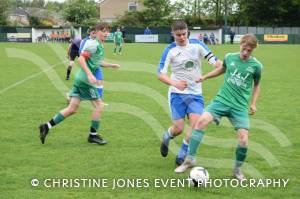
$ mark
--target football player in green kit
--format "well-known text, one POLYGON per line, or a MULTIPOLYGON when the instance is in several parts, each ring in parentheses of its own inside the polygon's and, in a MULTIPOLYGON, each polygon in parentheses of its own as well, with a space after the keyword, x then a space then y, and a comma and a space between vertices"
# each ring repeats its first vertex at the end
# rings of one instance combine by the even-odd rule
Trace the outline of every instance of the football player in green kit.
POLYGON ((198 81, 202 82, 206 80, 220 75, 224 73, 224 83, 214 99, 207 107, 204 112, 200 117, 193 129, 189 144, 189 152, 183 164, 175 169, 175 173, 181 173, 196 165, 195 157, 199 146, 204 134, 205 127, 212 121, 218 123, 223 116, 227 117, 234 127, 237 133, 238 143, 236 150, 236 158, 233 172, 233 176, 239 180, 246 179, 241 171, 241 167, 246 157, 248 145, 249 121, 249 104, 251 93, 252 95, 252 99, 250 105, 250 114, 254 114, 256 111, 256 105, 260 90, 260 82, 262 65, 255 57, 251 56, 252 52, 257 46, 257 38, 252 34, 247 34, 242 37, 240 44, 240 53, 230 53, 225 56, 222 67, 217 68, 203 76, 199 77, 198 81))
POLYGON ((113 36, 114 40, 115 47, 114 50, 114 54, 115 56, 117 52, 119 55, 123 52, 121 52, 122 50, 122 44, 124 43, 122 33, 120 30, 120 28, 118 27, 116 32, 114 34, 114 38, 113 36))
POLYGON ((101 136, 97 133, 100 128, 100 119, 103 108, 104 103, 99 94, 97 87, 101 86, 102 81, 95 78, 95 74, 100 64, 105 67, 119 68, 121 66, 118 64, 114 64, 108 63, 103 61, 103 55, 104 53, 103 44, 105 40, 109 34, 110 29, 109 25, 105 23, 102 23, 95 26, 96 35, 96 39, 92 40, 86 44, 82 50, 78 61, 81 67, 77 73, 72 87, 69 95, 70 97, 70 102, 68 106, 60 111, 49 121, 40 125, 39 127, 40 133, 40 139, 43 145, 48 132, 51 128, 61 122, 66 118, 73 114, 77 111, 82 100, 90 100, 93 106, 93 111, 91 117, 91 123, 90 130, 88 138, 88 142, 103 145, 107 143, 101 136))

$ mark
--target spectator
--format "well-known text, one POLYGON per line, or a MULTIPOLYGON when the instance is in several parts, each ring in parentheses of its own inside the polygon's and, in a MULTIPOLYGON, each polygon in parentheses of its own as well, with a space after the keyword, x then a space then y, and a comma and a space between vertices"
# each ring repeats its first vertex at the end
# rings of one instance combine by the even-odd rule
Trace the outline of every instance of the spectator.
POLYGON ((152 34, 151 30, 147 27, 146 28, 144 31, 144 35, 151 35, 152 34))
POLYGON ((210 43, 214 45, 216 44, 215 37, 214 33, 212 32, 210 35, 210 43))
POLYGON ((236 33, 232 30, 231 29, 229 33, 230 35, 230 42, 232 45, 234 40, 235 34, 236 33))
POLYGON ((203 35, 201 34, 199 34, 198 39, 199 41, 203 42, 203 35))
POLYGON ((208 39, 209 39, 207 34, 205 33, 204 32, 204 37, 203 37, 205 45, 206 44, 208 44, 208 39))
POLYGON ((123 40, 124 44, 126 40, 126 31, 124 26, 122 26, 121 29, 123 40))

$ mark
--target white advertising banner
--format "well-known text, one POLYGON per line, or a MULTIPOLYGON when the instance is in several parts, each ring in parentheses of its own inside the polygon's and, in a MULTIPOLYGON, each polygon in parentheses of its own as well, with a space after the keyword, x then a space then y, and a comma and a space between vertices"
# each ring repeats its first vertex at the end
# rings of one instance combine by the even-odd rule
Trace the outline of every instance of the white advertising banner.
POLYGON ((135 42, 142 42, 157 43, 158 41, 158 35, 135 35, 135 42))

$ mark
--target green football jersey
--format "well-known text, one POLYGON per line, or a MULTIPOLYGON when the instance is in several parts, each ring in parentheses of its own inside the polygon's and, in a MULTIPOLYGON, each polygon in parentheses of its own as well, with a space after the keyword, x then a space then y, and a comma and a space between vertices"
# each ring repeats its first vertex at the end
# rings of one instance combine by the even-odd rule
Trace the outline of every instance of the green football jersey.
MULTIPOLYGON (((88 40, 84 46, 82 50, 82 52, 86 52, 89 54, 89 58, 86 59, 86 61, 87 65, 91 72, 95 75, 95 72, 98 67, 99 69, 100 63, 100 62, 103 58, 104 54, 104 51, 103 44, 96 39, 94 40, 88 40)), ((74 85, 77 86, 81 86, 79 87, 88 86, 96 86, 89 83, 87 75, 85 71, 81 68, 80 69, 75 76, 74 85)))
POLYGON ((118 31, 117 30, 114 34, 114 38, 115 42, 120 43, 122 42, 122 32, 118 31))
POLYGON ((253 82, 258 83, 261 77, 262 64, 255 58, 251 56, 247 61, 241 60, 239 53, 230 53, 225 56, 223 63, 223 66, 226 70, 224 77, 224 83, 219 91, 216 96, 215 100, 219 101, 233 108, 240 110, 248 110, 249 102, 251 94, 252 94, 253 82))

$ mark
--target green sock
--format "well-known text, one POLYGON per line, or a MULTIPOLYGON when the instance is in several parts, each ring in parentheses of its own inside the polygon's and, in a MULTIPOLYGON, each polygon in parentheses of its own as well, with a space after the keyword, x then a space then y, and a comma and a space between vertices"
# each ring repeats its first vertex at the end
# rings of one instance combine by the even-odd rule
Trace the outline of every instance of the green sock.
POLYGON ((122 47, 119 47, 119 53, 121 53, 122 49, 122 47))
POLYGON ((57 124, 64 120, 65 118, 60 112, 56 114, 53 119, 54 123, 57 124))
POLYGON ((90 133, 97 133, 98 129, 99 131, 100 125, 100 121, 92 120, 91 123, 90 133))
POLYGON ((238 145, 236 149, 236 156, 235 167, 241 167, 243 163, 246 158, 247 150, 248 148, 247 147, 243 147, 239 145, 238 145))
POLYGON ((117 49, 115 46, 114 51, 115 54, 117 50, 117 49))
POLYGON ((204 131, 194 129, 193 128, 192 133, 189 143, 189 151, 188 153, 189 157, 194 158, 195 158, 197 151, 199 147, 200 143, 202 140, 204 133, 204 131))

